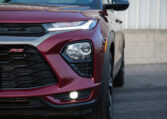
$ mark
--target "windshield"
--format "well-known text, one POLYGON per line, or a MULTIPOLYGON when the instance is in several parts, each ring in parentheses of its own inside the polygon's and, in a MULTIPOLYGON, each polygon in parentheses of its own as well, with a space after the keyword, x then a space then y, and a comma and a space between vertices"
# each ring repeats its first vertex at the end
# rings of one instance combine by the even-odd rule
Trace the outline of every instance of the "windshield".
POLYGON ((93 8, 98 8, 100 7, 100 3, 98 2, 101 0, 0 0, 0 4, 16 4, 14 3, 23 4, 31 4, 46 5, 51 5, 55 6, 53 5, 57 6, 70 5, 85 6, 93 8))

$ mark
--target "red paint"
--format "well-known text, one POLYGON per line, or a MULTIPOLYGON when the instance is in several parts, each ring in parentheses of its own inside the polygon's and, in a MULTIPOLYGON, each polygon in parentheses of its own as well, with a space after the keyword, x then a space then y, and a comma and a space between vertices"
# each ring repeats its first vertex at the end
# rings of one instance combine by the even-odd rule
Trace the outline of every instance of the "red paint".
POLYGON ((22 49, 12 48, 12 50, 11 48, 9 52, 12 53, 20 53, 24 52, 24 49, 22 49))
MULTIPOLYGON (((42 23, 66 21, 81 21, 90 19, 88 18, 83 15, 79 11, 75 12, 63 11, 59 8, 53 7, 40 6, 22 5, 0 5, 0 23, 42 23)), ((64 8, 63 6, 62 8, 64 8)))
MULTIPOLYGON (((0 98, 11 97, 42 97, 48 101, 54 104, 61 104, 76 103, 75 101, 71 102, 62 102, 58 100, 53 99, 52 95, 69 92, 75 90, 93 89, 91 94, 89 98, 84 100, 76 101, 79 102, 89 101, 94 99, 98 97, 100 87, 105 51, 105 38, 108 37, 109 32, 113 30, 114 26, 108 18, 108 14, 102 14, 103 12, 99 10, 92 10, 76 11, 62 10, 60 6, 59 8, 53 7, 40 6, 20 5, 0 5, 0 23, 46 23, 53 22, 76 21, 80 21, 92 19, 95 19, 99 20, 98 25, 92 30, 82 30, 67 32, 51 36, 39 45, 37 48, 41 53, 44 58, 54 72, 58 79, 58 84, 39 88, 23 90, 0 90, 0 98), (86 78, 82 77, 75 73, 72 69, 61 56, 60 53, 65 44, 70 42, 81 41, 85 40, 89 40, 93 43, 94 61, 94 76, 91 78, 86 78)), ((22 49, 12 49, 8 52, 14 52, 16 53, 25 51, 22 49)))

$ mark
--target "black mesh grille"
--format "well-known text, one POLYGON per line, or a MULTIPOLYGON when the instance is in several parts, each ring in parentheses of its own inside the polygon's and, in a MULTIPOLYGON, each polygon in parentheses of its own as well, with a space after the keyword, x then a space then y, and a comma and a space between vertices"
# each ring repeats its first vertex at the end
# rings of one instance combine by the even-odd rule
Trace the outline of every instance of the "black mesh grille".
POLYGON ((82 76, 91 77, 93 76, 93 63, 91 62, 86 62, 82 63, 78 63, 70 64, 75 70, 76 72, 82 76))
POLYGON ((1 23, 0 26, 0 35, 7 35, 22 36, 41 36, 45 34, 45 31, 41 24, 5 24, 1 23))
POLYGON ((57 78, 56 77, 51 70, 48 65, 43 58, 37 49, 31 46, 24 46, 18 45, 20 46, 7 45, 9 46, 0 46, 0 89, 25 89, 39 87, 45 86, 58 83, 57 82, 57 78))
POLYGON ((11 108, 15 108, 30 107, 39 107, 43 106, 43 103, 37 98, 0 98, 0 109, 3 109, 8 108, 6 109, 11 108))

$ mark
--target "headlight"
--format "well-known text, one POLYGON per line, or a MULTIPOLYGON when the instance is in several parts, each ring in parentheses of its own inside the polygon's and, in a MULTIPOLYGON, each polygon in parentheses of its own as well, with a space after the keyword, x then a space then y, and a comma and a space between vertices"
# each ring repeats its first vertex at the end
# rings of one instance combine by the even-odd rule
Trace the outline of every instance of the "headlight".
POLYGON ((66 47, 64 51, 64 52, 67 56, 69 58, 72 60, 87 60, 91 59, 91 55, 92 49, 91 48, 91 44, 87 42, 82 42, 84 43, 77 43, 71 44, 67 46, 66 47))
POLYGON ((57 31, 73 30, 81 30, 92 29, 96 26, 97 22, 97 20, 90 20, 88 21, 83 21, 69 22, 61 22, 53 23, 43 24, 46 30, 50 32, 57 31))
POLYGON ((77 42, 69 44, 66 45, 63 49, 61 53, 62 56, 66 61, 72 68, 75 72, 81 76, 86 77, 91 77, 93 76, 94 68, 93 70, 94 64, 93 56, 92 43, 88 41, 84 41, 82 42, 77 42))

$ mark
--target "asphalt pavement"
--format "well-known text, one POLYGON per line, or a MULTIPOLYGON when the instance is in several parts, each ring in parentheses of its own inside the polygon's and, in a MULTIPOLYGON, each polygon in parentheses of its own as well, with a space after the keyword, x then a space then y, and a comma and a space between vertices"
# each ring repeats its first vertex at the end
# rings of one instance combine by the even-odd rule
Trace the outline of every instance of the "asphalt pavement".
MULTIPOLYGON (((151 64, 147 65, 130 65, 126 66, 126 71, 125 78, 126 76, 125 85, 121 88, 115 88, 114 91, 114 118, 112 119, 167 119, 167 64, 151 64)), ((19 119, 18 117, 11 117, 8 119, 19 119)), ((39 117, 32 117, 28 119, 38 119, 39 117)), ((75 119, 73 118, 61 118, 64 119, 75 119)), ((6 117, 1 117, 1 119, 7 119, 6 117)), ((42 118, 40 117, 40 119, 45 119, 47 118, 42 118)), ((25 119, 25 117, 21 118, 21 119, 25 119)))
POLYGON ((130 65, 126 66, 126 77, 125 86, 122 88, 115 88, 114 91, 114 119, 167 119, 167 64, 151 64, 149 65, 130 65))

